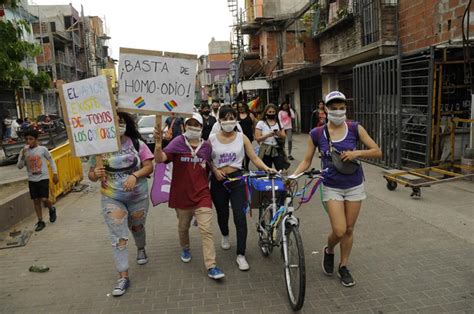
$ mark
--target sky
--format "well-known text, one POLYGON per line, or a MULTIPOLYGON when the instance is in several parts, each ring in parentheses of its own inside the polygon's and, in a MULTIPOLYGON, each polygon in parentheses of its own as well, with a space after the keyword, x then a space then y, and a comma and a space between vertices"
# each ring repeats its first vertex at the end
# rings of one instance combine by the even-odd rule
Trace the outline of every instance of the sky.
POLYGON ((213 36, 217 40, 230 40, 232 16, 227 7, 227 0, 135 0, 131 1, 117 0, 29 0, 30 4, 46 5, 51 4, 67 4, 71 2, 75 9, 80 12, 82 3, 85 15, 96 15, 104 19, 106 23, 108 34, 111 38, 109 42, 109 55, 118 60, 120 47, 166 51, 200 55, 208 53, 208 44, 213 36))

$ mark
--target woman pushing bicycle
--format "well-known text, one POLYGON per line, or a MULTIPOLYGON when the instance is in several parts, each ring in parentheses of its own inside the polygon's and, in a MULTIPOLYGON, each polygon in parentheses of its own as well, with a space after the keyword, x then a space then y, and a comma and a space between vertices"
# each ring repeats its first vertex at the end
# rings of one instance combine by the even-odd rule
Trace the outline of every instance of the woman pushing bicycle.
POLYGON ((229 200, 232 207, 234 222, 236 228, 237 240, 237 255, 236 262, 240 270, 245 271, 250 268, 245 256, 247 235, 247 225, 245 209, 247 200, 245 183, 236 179, 242 175, 243 161, 246 153, 252 162, 260 169, 269 172, 275 172, 275 170, 270 168, 254 153, 252 144, 248 138, 242 133, 237 131, 237 112, 230 106, 222 106, 219 111, 219 122, 222 129, 216 134, 210 134, 209 141, 212 147, 212 151, 213 175, 211 179, 211 193, 213 202, 216 208, 219 227, 222 234, 221 247, 226 250, 230 249, 228 219, 229 221, 229 200), (226 179, 230 180, 235 179, 235 181, 226 186, 226 179))
POLYGON ((314 128, 310 133, 304 158, 293 174, 297 175, 309 168, 317 147, 320 151, 322 162, 322 167, 328 171, 324 177, 322 201, 326 203, 332 231, 328 237, 328 241, 323 250, 322 270, 326 275, 331 276, 334 270, 334 247, 340 243, 340 260, 337 273, 345 287, 355 286, 355 282, 347 266, 353 243, 353 233, 355 224, 361 208, 362 200, 366 199, 363 170, 358 158, 380 158, 382 153, 379 147, 359 123, 346 121, 346 111, 347 107, 345 95, 337 91, 333 91, 326 96, 326 106, 328 114, 328 121, 326 125, 314 128), (357 145, 359 141, 368 149, 357 150, 357 145))

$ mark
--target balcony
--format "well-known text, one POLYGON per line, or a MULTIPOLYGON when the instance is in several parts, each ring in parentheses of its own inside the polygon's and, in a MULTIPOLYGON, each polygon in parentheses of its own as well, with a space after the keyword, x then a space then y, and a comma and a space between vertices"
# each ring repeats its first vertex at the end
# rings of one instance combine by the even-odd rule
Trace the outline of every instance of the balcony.
POLYGON ((71 66, 71 60, 69 55, 62 51, 57 51, 55 55, 55 59, 56 63, 62 64, 64 65, 71 66))
POLYGON ((83 44, 82 43, 81 37, 74 32, 71 32, 72 40, 75 45, 79 47, 82 47, 83 44))
POLYGON ((312 22, 312 38, 318 38, 321 50, 321 66, 345 67, 391 55, 396 54, 396 20, 397 10, 395 1, 383 0, 331 0, 331 3, 322 3, 315 11, 312 22))
POLYGON ((354 0, 355 1, 340 0, 330 3, 329 4, 327 0, 315 6, 312 21, 312 34, 313 38, 317 38, 328 31, 345 27, 353 23, 355 14, 357 14, 359 5, 358 1, 354 0))

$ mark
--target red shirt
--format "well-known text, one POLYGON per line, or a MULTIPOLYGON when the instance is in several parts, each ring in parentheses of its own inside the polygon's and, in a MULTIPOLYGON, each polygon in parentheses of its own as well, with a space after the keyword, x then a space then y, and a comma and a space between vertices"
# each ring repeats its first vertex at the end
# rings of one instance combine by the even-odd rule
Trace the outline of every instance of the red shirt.
POLYGON ((187 153, 166 153, 168 161, 173 163, 172 181, 170 190, 169 207, 171 208, 184 209, 194 209, 203 207, 212 208, 212 200, 209 187, 209 169, 205 160, 198 156, 193 160, 191 152, 187 153))

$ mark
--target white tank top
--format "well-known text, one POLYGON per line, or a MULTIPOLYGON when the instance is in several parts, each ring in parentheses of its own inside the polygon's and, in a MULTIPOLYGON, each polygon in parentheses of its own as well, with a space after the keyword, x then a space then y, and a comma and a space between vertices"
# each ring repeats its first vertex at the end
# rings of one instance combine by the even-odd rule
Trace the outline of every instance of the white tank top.
POLYGON ((217 134, 210 135, 209 140, 211 144, 212 148, 212 159, 214 166, 219 169, 228 166, 238 169, 242 169, 242 165, 245 154, 244 143, 243 138, 243 134, 239 132, 236 132, 236 138, 231 143, 225 144, 220 142, 217 137, 217 134))

